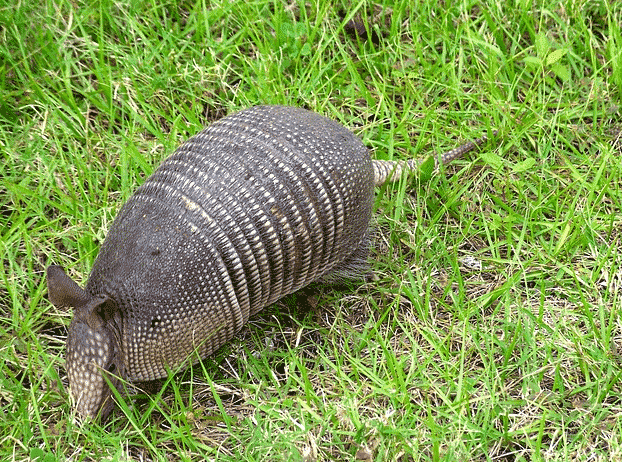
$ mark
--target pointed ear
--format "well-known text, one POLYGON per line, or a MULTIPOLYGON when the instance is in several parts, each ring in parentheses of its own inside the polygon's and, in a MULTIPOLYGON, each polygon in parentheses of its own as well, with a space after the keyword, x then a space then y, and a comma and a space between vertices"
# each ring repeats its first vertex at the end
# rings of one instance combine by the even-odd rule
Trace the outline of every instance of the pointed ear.
POLYGON ((106 316, 110 314, 105 310, 106 303, 109 299, 105 296, 93 296, 88 293, 70 278, 69 278, 61 267, 56 265, 52 265, 47 268, 48 299, 56 306, 64 306, 73 307, 75 318, 88 324, 92 329, 97 330, 104 324, 106 316))
POLYGON ((56 265, 52 265, 47 268, 47 275, 48 297, 51 302, 56 306, 69 306, 77 309, 87 304, 92 297, 70 278, 69 278, 61 267, 56 265))
POLYGON ((74 310, 74 319, 85 323, 93 330, 98 330, 102 328, 109 317, 108 297, 99 295, 91 297, 86 304, 74 310))

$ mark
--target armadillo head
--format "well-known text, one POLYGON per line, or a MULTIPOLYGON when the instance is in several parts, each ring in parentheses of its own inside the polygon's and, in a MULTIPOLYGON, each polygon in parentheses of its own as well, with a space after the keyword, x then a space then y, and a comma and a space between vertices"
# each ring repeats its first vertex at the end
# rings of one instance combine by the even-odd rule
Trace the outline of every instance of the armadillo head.
POLYGON ((94 296, 88 293, 67 276, 61 267, 53 265, 47 268, 48 297, 55 306, 70 306, 74 308, 74 316, 69 328, 67 343, 66 369, 69 381, 70 391, 79 415, 84 418, 106 417, 114 406, 111 390, 104 376, 116 387, 120 381, 114 374, 120 373, 117 361, 117 347, 111 324, 112 301, 107 296, 94 296))

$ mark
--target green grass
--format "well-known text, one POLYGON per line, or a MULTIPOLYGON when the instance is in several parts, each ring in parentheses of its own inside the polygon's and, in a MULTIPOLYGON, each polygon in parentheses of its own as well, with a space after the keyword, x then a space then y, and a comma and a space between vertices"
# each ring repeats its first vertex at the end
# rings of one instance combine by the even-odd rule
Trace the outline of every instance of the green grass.
POLYGON ((540 1, 478 2, 401 1, 381 3, 248 1, 82 2, 41 1, 0 4, 0 365, 0 457, 4 460, 285 460, 438 461, 622 460, 622 116, 622 7, 615 1, 540 1), (46 298, 44 268, 59 263, 82 285, 118 209, 150 172, 185 139, 213 120, 245 107, 263 103, 303 106, 339 121, 359 135, 377 158, 408 158, 444 151, 496 128, 502 134, 481 151, 451 165, 428 181, 403 181, 379 191, 375 222, 376 238, 372 262, 378 281, 294 295, 266 309, 216 355, 164 381, 150 394, 125 397, 109 425, 74 425, 64 368, 64 342, 72 311, 53 307, 46 298), (365 26, 375 40, 354 37, 345 25, 352 19, 365 26))

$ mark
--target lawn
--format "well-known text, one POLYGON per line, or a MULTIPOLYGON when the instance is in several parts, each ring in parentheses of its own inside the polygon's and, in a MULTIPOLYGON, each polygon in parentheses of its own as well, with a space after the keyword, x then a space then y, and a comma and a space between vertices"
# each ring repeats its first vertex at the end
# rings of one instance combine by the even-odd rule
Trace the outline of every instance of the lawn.
POLYGON ((40 0, 11 2, 0 2, 0 361, 0 456, 1 460, 227 461, 593 461, 622 460, 622 31, 622 3, 603 0, 473 1, 320 2, 170 0, 165 2, 40 0), (47 299, 45 267, 59 263, 82 286, 116 213, 140 183, 185 139, 226 114, 260 103, 302 106, 340 122, 360 137, 378 159, 425 158, 496 130, 500 132, 489 143, 431 176, 422 172, 377 190, 374 215, 373 280, 313 287, 266 308, 217 354, 121 401, 109 422, 77 425, 69 399, 63 354, 72 310, 54 307, 47 299))

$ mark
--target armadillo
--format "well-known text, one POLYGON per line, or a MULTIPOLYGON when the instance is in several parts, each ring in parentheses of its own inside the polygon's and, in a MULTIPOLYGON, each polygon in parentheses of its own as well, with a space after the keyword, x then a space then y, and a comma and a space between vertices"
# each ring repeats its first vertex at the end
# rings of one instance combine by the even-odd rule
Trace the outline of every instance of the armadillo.
MULTIPOLYGON (((224 118, 187 140, 136 190, 117 215, 95 261, 84 290, 57 265, 48 266, 47 272, 49 300, 57 306, 72 306, 75 312, 68 331, 66 367, 71 395, 79 417, 107 416, 114 406, 110 386, 119 388, 124 381, 135 382, 148 381, 167 376, 167 372, 210 355, 235 335, 251 316, 280 298, 314 282, 342 277, 358 277, 368 271, 369 230, 375 186, 398 179, 404 170, 416 168, 417 161, 400 162, 373 160, 363 143, 341 124, 301 108, 259 105, 224 118)), ((439 156, 438 162, 446 163, 486 142, 485 136, 439 156)))

